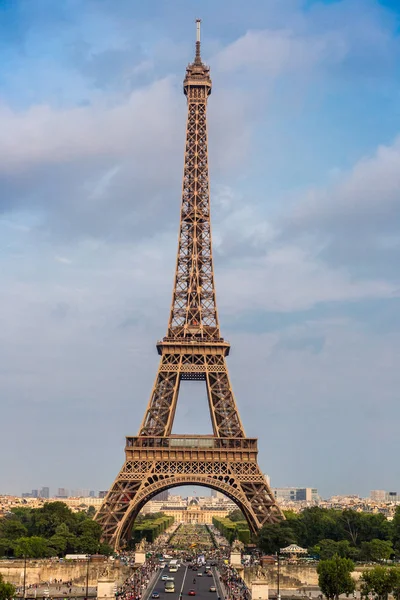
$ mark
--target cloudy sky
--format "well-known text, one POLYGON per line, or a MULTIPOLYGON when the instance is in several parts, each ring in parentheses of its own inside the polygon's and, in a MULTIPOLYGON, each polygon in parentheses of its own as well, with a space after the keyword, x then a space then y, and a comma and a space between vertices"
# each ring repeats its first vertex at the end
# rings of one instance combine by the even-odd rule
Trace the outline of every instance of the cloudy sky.
MULTIPOLYGON (((136 434, 145 409, 158 363, 154 342, 166 333, 176 249, 186 111, 182 85, 185 68, 194 53, 195 17, 202 17, 202 55, 211 68, 213 92, 209 102, 210 168, 218 302, 223 335, 233 344, 228 366, 247 435, 259 437, 259 463, 275 486, 316 486, 324 496, 346 492, 368 494, 371 488, 400 490, 398 461, 400 405, 400 4, 399 0, 150 0, 0 0, 0 493, 19 493, 39 486, 107 489, 123 462, 124 435, 136 434)), ((211 432, 204 386, 189 382, 183 387, 174 432, 211 432)))

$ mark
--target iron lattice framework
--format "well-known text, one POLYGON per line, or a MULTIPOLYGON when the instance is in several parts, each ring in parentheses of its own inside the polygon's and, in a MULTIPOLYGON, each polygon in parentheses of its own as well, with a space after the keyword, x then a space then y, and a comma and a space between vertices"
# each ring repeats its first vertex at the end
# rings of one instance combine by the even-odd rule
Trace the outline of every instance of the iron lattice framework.
POLYGON ((196 59, 187 68, 183 87, 188 106, 179 242, 172 302, 167 335, 156 345, 161 360, 147 409, 137 437, 126 437, 125 462, 96 516, 97 521, 102 525, 104 539, 118 549, 128 539, 135 518, 141 508, 152 496, 166 488, 193 483, 219 490, 236 502, 246 516, 251 530, 255 532, 265 523, 279 521, 283 516, 257 463, 257 440, 246 438, 233 395, 225 359, 231 346, 220 335, 215 293, 211 232, 206 108, 212 85, 208 67, 203 64, 200 53, 200 22, 197 21, 196 59), (171 434, 181 380, 205 380, 213 430, 213 436, 177 436, 171 434))

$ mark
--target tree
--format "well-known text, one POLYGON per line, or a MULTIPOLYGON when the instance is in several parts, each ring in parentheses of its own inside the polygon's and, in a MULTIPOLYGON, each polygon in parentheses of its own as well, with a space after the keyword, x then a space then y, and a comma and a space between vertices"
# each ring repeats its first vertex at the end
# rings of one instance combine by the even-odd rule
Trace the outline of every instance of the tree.
POLYGON ((100 539, 102 530, 100 525, 95 521, 87 519, 83 522, 76 540, 76 549, 80 552, 90 554, 94 554, 98 552, 100 544, 100 539))
POLYGON ((2 575, 0 573, 0 600, 10 600, 14 597, 16 592, 15 588, 12 584, 5 582, 2 575))
POLYGON ((366 561, 378 562, 389 559, 393 552, 393 548, 391 542, 378 539, 374 539, 369 542, 362 542, 361 547, 361 558, 366 561))
POLYGON ((74 551, 76 544, 76 539, 75 535, 71 533, 68 527, 65 523, 63 523, 57 526, 55 534, 51 537, 49 541, 51 545, 55 550, 58 556, 63 556, 67 553, 70 553, 74 551))
POLYGON ((44 558, 50 556, 54 552, 50 551, 49 547, 48 542, 45 538, 38 536, 33 536, 31 537, 22 537, 18 539, 15 545, 15 556, 19 557, 36 558, 44 558))
POLYGON ((297 542, 295 535, 288 521, 282 521, 278 523, 268 524, 263 526, 258 535, 258 546, 264 553, 271 554, 278 552, 280 548, 297 542))
POLYGON ((392 539, 394 547, 398 553, 400 550, 400 507, 399 505, 396 509, 391 525, 392 525, 392 539))
POLYGON ((232 511, 228 514, 228 518, 232 521, 234 522, 245 521, 245 518, 241 510, 237 509, 232 511))
POLYGON ((324 560, 332 558, 336 554, 343 558, 349 558, 353 560, 357 558, 359 553, 357 549, 351 546, 348 540, 342 540, 338 542, 330 539, 321 540, 317 545, 310 549, 311 554, 318 555, 320 559, 324 560))
POLYGON ((336 555, 333 558, 320 561, 317 569, 318 575, 319 587, 328 600, 334 599, 338 599, 340 594, 349 594, 354 592, 355 588, 355 582, 350 573, 354 570, 354 564, 350 559, 342 558, 336 555))
POLYGON ((400 568, 386 568, 382 566, 377 566, 372 569, 363 571, 361 578, 361 596, 366 599, 371 594, 379 600, 387 600, 390 593, 392 593, 397 597, 399 597, 400 591, 400 568))
POLYGON ((11 514, 0 521, 0 533, 1 537, 10 540, 15 540, 21 537, 26 536, 28 532, 27 527, 24 526, 18 518, 11 514))

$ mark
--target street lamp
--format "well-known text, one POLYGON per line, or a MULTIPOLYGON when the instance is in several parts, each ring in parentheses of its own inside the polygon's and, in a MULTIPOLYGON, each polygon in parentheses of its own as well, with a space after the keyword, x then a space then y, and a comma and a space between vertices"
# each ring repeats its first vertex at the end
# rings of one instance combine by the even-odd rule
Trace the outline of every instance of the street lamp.
POLYGON ((88 556, 87 563, 86 580, 86 585, 85 600, 88 600, 88 593, 89 575, 89 570, 90 556, 88 556))
POLYGON ((24 556, 24 567, 23 584, 23 597, 25 600, 26 596, 25 594, 26 588, 26 576, 27 558, 25 553, 24 556))
POLYGON ((277 600, 281 600, 280 589, 280 554, 278 549, 277 554, 277 600))

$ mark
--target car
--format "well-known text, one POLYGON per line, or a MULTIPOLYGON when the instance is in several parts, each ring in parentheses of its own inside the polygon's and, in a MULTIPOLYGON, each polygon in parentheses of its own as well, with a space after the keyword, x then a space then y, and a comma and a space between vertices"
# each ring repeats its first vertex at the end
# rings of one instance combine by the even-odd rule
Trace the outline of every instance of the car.
POLYGON ((208 577, 213 577, 213 575, 211 571, 208 571, 207 574, 208 577))
POLYGON ((195 596, 196 594, 195 590, 191 589, 190 591, 189 589, 188 596, 195 596))
POLYGON ((198 572, 197 575, 197 577, 202 577, 203 573, 202 572, 198 572))
POLYGON ((210 586, 209 591, 212 592, 216 592, 216 587, 214 586, 210 586))
POLYGON ((152 599, 159 599, 160 597, 160 593, 156 591, 155 590, 152 594, 152 599))
POLYGON ((162 574, 161 580, 163 581, 167 581, 169 580, 169 576, 164 574, 163 576, 162 574))

